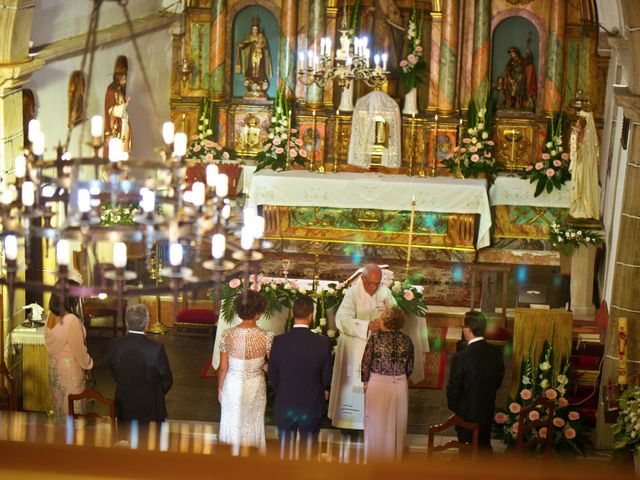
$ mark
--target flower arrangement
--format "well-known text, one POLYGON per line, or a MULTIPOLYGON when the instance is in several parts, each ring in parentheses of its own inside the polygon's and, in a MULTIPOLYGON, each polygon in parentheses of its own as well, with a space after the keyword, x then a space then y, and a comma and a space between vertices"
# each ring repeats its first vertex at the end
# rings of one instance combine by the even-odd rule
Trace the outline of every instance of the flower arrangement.
MULTIPOLYGON (((518 433, 518 424, 521 411, 539 397, 553 400, 555 404, 552 431, 548 432, 545 427, 533 429, 527 433, 526 441, 533 437, 545 437, 551 434, 552 450, 557 451, 562 451, 582 454, 581 443, 582 429, 579 412, 571 408, 566 398, 569 370, 570 365, 567 357, 560 358, 559 366, 554 366, 552 343, 545 341, 542 348, 537 367, 533 369, 533 351, 529 357, 524 358, 521 367, 521 378, 517 398, 508 400, 507 408, 497 410, 494 419, 494 432, 509 447, 515 446, 518 433)), ((529 420, 533 421, 548 418, 547 408, 541 407, 529 413, 529 420)), ((542 445, 536 445, 531 448, 540 448, 542 445)))
POLYGON ((424 317, 427 311, 427 307, 424 301, 423 294, 415 287, 410 284, 408 279, 406 279, 402 282, 398 281, 394 281, 390 288, 391 291, 398 306, 407 314, 413 314, 419 317, 424 317))
POLYGON ((198 127, 197 126, 198 133, 191 136, 191 143, 188 148, 185 156, 190 159, 196 159, 202 162, 210 162, 224 160, 232 160, 236 159, 236 152, 230 148, 223 147, 216 142, 213 127, 215 116, 215 109, 209 105, 208 100, 205 99, 201 105, 198 127))
POLYGON ((139 206, 135 203, 125 204, 116 204, 115 206, 110 203, 105 203, 100 206, 100 225, 133 225, 136 223, 135 218, 140 212, 139 206))
POLYGON ((617 450, 635 450, 640 448, 640 385, 637 384, 625 390, 618 399, 619 412, 616 424, 614 426, 614 436, 615 442, 613 447, 617 450))
POLYGON ((568 256, 572 254, 574 249, 584 245, 600 245, 603 241, 602 236, 597 231, 574 227, 556 221, 551 225, 550 232, 550 239, 553 247, 558 249, 564 254, 568 256))
POLYGON ((414 1, 413 10, 409 22, 407 30, 408 52, 407 56, 399 62, 399 74, 402 78, 405 94, 415 88, 418 82, 423 79, 423 75, 426 70, 426 63, 422 60, 423 54, 423 47, 421 46, 422 20, 418 21, 416 10, 414 1))
POLYGON ((469 110, 469 127, 463 131, 461 126, 459 143, 449 157, 442 162, 450 171, 455 173, 459 168, 462 175, 466 178, 472 177, 476 178, 483 173, 491 183, 494 179, 501 164, 493 156, 494 141, 490 139, 489 128, 490 121, 486 107, 478 109, 473 101, 469 110))
POLYGON ((555 188, 560 189, 571 177, 568 163, 569 157, 568 153, 564 152, 562 138, 562 115, 560 115, 556 124, 550 119, 550 126, 547 140, 544 144, 541 159, 527 166, 521 177, 525 179, 529 179, 531 183, 537 183, 534 195, 536 197, 545 191, 549 193, 555 188))
POLYGON ((293 163, 303 165, 307 156, 307 152, 303 146, 303 141, 296 134, 298 129, 290 128, 291 122, 291 111, 285 94, 283 89, 278 89, 273 106, 273 114, 271 120, 271 125, 269 126, 268 139, 264 145, 262 151, 258 153, 257 158, 256 171, 269 167, 275 171, 288 169, 288 164, 293 163))

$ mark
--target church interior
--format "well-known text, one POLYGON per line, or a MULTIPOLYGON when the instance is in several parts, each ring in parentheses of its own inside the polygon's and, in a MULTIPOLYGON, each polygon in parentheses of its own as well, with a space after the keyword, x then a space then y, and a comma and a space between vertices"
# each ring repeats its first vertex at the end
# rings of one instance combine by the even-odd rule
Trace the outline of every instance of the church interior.
POLYGON ((446 391, 453 357, 463 346, 465 312, 481 311, 488 321, 484 339, 502 350, 506 372, 496 397, 491 459, 477 464, 477 477, 528 476, 602 478, 604 470, 640 476, 640 242, 640 137, 634 129, 640 125, 640 8, 631 0, 23 0, 0 0, 0 219, 0 351, 0 472, 6 475, 114 478, 196 476, 262 472, 371 477, 396 474, 468 477, 469 463, 448 452, 440 463, 433 445, 456 438, 455 428, 435 429, 450 418, 446 391), (278 335, 293 329, 292 304, 301 295, 315 299, 311 331, 328 338, 334 353, 346 336, 335 315, 348 290, 366 277, 358 270, 371 263, 381 266, 380 287, 388 290, 406 317, 403 332, 412 340, 416 362, 409 380, 407 434, 404 462, 376 467, 363 461, 363 428, 346 428, 325 417, 313 458, 279 448, 270 389, 265 413, 267 456, 247 447, 238 454, 217 440, 222 411, 217 396, 222 336, 239 322, 233 302, 250 290, 260 292, 268 305, 257 326, 278 335), (115 421, 112 404, 116 388, 109 362, 109 341, 127 335, 126 308, 144 304, 150 313, 146 336, 164 345, 173 374, 173 388, 166 394, 167 420, 144 431, 115 421), (72 415, 60 421, 54 413, 51 355, 45 338, 52 298, 76 297, 93 367, 86 380, 93 420, 72 415), (543 402, 528 426, 520 410, 530 407, 531 396, 543 402))

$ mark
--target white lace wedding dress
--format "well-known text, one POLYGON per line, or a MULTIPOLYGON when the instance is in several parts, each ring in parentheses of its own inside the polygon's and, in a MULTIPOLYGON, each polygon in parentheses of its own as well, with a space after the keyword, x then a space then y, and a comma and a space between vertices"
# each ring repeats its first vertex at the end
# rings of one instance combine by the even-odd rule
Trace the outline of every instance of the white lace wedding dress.
POLYGON ((225 377, 221 395, 221 416, 219 440, 234 447, 247 446, 257 447, 262 451, 266 450, 264 419, 264 415, 266 404, 266 383, 263 368, 265 361, 265 357, 270 350, 274 334, 256 327, 252 328, 243 328, 235 327, 225 331, 222 337, 219 351, 228 353, 228 369, 225 377))

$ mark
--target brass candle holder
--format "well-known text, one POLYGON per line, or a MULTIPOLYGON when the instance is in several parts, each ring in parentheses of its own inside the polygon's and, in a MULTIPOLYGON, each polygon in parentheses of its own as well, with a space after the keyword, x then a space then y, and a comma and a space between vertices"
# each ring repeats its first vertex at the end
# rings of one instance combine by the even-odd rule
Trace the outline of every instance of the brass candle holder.
POLYGON ((335 137, 334 154, 333 173, 339 173, 339 168, 338 164, 340 148, 341 144, 340 119, 340 112, 339 108, 336 112, 336 124, 335 137))
POLYGON ((456 171, 454 177, 458 179, 463 179, 465 178, 461 171, 460 164, 462 133, 463 120, 460 118, 457 139, 457 145, 458 149, 456 162, 457 166, 456 171))
POLYGON ((290 155, 290 151, 289 144, 290 146, 291 126, 291 109, 289 109, 288 112, 287 141, 286 146, 287 144, 286 153, 285 171, 291 170, 290 155))
POLYGON ((437 150, 438 144, 438 116, 439 115, 435 114, 434 133, 433 156, 431 165, 430 177, 437 177, 437 156, 438 148, 437 150))
POLYGON ((413 176, 413 161, 415 154, 415 114, 412 114, 412 117, 410 121, 410 130, 409 147, 410 145, 409 152, 409 163, 407 175, 409 176, 413 176))
POLYGON ((410 221, 408 242, 407 253, 405 268, 405 278, 408 279, 409 277, 411 258, 412 243, 414 223, 415 215, 415 211, 416 203, 415 196, 412 196, 410 221))

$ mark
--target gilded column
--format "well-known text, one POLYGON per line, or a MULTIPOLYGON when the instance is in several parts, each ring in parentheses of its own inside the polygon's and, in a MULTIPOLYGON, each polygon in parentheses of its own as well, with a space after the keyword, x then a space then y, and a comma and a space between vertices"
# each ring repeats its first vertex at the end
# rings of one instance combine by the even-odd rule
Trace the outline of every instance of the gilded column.
MULTIPOLYGON (((308 49, 314 51, 315 55, 320 56, 320 41, 324 33, 326 5, 326 0, 311 0, 309 4, 309 18, 308 41, 308 49)), ((306 93, 306 103, 315 108, 321 106, 323 102, 323 89, 314 84, 307 88, 306 93)))
POLYGON ((455 99, 458 51, 459 0, 445 0, 443 3, 442 33, 440 47, 440 65, 437 108, 440 113, 445 114, 451 114, 455 108, 455 99))
POLYGON ((544 105, 544 113, 551 114, 562 109, 562 94, 563 64, 566 42, 566 26, 567 6, 565 1, 553 1, 551 7, 547 47, 547 61, 544 92, 545 92, 544 105))
POLYGON ((442 28, 442 12, 431 12, 431 41, 429 75, 428 110, 436 110, 438 101, 438 91, 440 64, 440 44, 442 28))
POLYGON ((471 80, 472 84, 472 98, 479 106, 483 106, 486 102, 487 95, 490 89, 489 70, 490 44, 491 0, 475 0, 475 14, 474 29, 473 52, 473 64, 471 80))
POLYGON ((286 90, 286 96, 289 98, 295 98, 296 72, 297 32, 298 2, 295 0, 283 0, 280 23, 281 23, 281 30, 279 60, 279 87, 285 86, 286 90))
POLYGON ((214 102, 219 102, 224 100, 225 71, 225 49, 227 33, 228 12, 227 5, 227 0, 213 0, 211 16, 211 52, 209 74, 210 72, 210 89, 211 97, 214 102))

